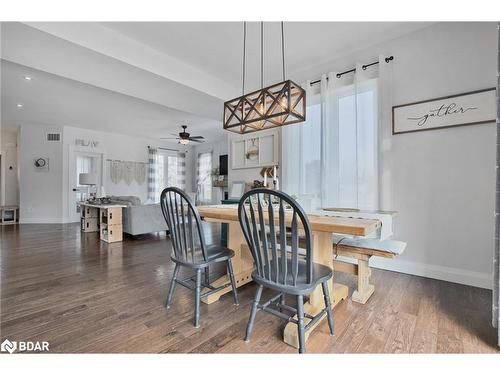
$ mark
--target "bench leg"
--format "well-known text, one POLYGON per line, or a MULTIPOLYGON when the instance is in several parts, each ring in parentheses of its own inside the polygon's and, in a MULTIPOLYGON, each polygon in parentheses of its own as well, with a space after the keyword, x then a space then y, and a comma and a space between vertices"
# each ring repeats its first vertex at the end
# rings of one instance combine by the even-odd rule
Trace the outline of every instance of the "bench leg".
POLYGON ((358 283, 357 290, 353 291, 352 300, 359 303, 365 304, 370 297, 374 291, 374 285, 370 284, 370 280, 369 279, 371 275, 371 270, 368 263, 368 259, 358 259, 358 283))

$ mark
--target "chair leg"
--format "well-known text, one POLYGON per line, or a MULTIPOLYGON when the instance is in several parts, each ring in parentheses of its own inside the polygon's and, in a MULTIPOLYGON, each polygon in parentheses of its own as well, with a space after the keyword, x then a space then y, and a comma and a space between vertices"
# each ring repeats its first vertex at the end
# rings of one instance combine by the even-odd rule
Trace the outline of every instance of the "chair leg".
POLYGON ((209 286, 210 284, 209 271, 209 267, 207 266, 204 270, 205 281, 204 281, 206 286, 209 286))
POLYGON ((263 288, 263 286, 262 285, 258 285, 251 311, 246 331, 245 341, 249 341, 251 337, 255 319, 256 314, 260 300, 263 288))
POLYGON ((174 270, 173 275, 169 289, 169 291, 166 299, 165 306, 167 309, 170 308, 171 303, 174 291, 176 284, 176 280, 180 269, 180 265, 176 263, 175 266, 174 270))
POLYGON ((304 313, 303 296, 301 295, 297 295, 297 304, 298 326, 299 348, 299 353, 305 353, 305 339, 304 318, 304 313))
POLYGON ((200 312, 201 288, 201 270, 199 267, 196 271, 196 279, 195 300, 195 310, 194 321, 194 325, 197 329, 199 326, 200 312))
POLYGON ((234 304, 238 306, 239 304, 239 302, 237 294, 237 288, 234 276, 234 274, 231 259, 228 259, 227 262, 227 267, 230 280, 232 287, 234 302, 234 304))
MULTIPOLYGON (((285 305, 286 303, 286 297, 285 293, 282 293, 280 297, 280 305, 285 305)), ((280 308, 281 313, 283 309, 280 306, 280 308)))
POLYGON ((334 335, 334 324, 333 313, 331 307, 330 295, 329 293, 328 286, 327 282, 323 282, 322 285, 325 306, 327 314, 328 322, 331 336, 332 335, 334 335))

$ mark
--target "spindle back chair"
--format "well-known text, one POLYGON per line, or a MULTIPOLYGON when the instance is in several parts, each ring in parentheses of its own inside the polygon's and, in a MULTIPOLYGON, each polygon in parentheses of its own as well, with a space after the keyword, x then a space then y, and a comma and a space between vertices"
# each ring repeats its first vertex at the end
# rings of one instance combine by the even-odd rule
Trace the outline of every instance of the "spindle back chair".
POLYGON ((161 209, 169 229, 172 246, 171 260, 175 263, 173 275, 165 305, 168 309, 170 307, 176 283, 195 291, 195 302, 194 325, 198 328, 200 316, 199 312, 201 299, 231 285, 233 291, 234 303, 239 304, 231 259, 234 255, 233 251, 224 247, 215 245, 207 246, 205 240, 201 218, 195 206, 189 196, 180 189, 173 187, 167 187, 162 192, 160 198, 161 209), (216 288, 210 285, 209 276, 210 265, 220 262, 226 262, 230 282, 216 288), (179 279, 178 275, 181 267, 195 270, 196 274, 185 279, 179 279), (205 279, 202 283, 201 274, 204 270, 205 279), (201 293, 202 287, 206 288, 207 292, 201 293))
POLYGON ((305 352, 305 332, 327 313, 331 335, 334 331, 330 299, 327 281, 332 278, 333 272, 329 267, 313 262, 313 253, 312 230, 306 214, 300 205, 286 193, 262 188, 258 188, 245 193, 239 202, 238 211, 238 216, 243 233, 253 258, 255 266, 252 276, 258 287, 247 327, 246 340, 250 339, 254 323, 256 312, 260 310, 270 313, 286 320, 297 323, 299 336, 299 353, 305 352), (320 284, 322 285, 325 307, 315 317, 304 312, 303 296, 311 293, 320 284), (275 290, 280 293, 264 303, 260 302, 263 287, 275 290), (296 296, 297 308, 286 305, 285 300, 286 293, 296 296), (282 311, 287 311, 293 315, 286 314, 282 311), (304 319, 310 319, 306 325, 304 319))

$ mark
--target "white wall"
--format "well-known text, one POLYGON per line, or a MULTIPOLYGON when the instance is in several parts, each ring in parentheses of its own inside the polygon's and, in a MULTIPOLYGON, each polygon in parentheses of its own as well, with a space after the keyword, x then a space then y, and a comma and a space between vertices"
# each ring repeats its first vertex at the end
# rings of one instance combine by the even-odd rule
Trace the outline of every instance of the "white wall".
MULTIPOLYGON (((69 159, 69 154, 75 150, 85 150, 89 151, 89 147, 75 146, 76 139, 92 140, 99 142, 97 150, 105 155, 105 159, 131 161, 148 163, 148 146, 163 147, 179 150, 187 150, 186 161, 186 177, 187 187, 188 192, 192 187, 189 182, 192 178, 193 170, 190 168, 192 156, 191 147, 181 147, 177 144, 162 144, 151 139, 132 137, 124 135, 96 131, 68 126, 64 128, 64 146, 65 174, 68 170, 67 163, 69 159)), ((116 184, 111 181, 109 171, 109 162, 106 160, 104 164, 103 180, 107 195, 131 195, 138 196, 144 204, 147 200, 147 173, 145 182, 140 186, 135 180, 128 186, 123 180, 116 184)), ((71 194, 71 187, 69 184, 70 179, 65 176, 64 183, 64 188, 67 194, 71 194)), ((66 211, 70 209, 66 199, 65 207, 66 211)))
POLYGON ((27 124, 21 126, 19 132, 19 190, 20 212, 20 223, 58 223, 63 221, 63 188, 62 184, 63 178, 62 142, 47 143, 46 138, 46 132, 62 132, 62 128, 27 124), (36 157, 47 157, 49 161, 49 168, 47 172, 35 170, 33 163, 36 157))
POLYGON ((19 205, 18 190, 18 175, 17 160, 18 156, 17 141, 18 134, 16 129, 5 128, 1 130, 0 153, 1 157, 0 182, 0 205, 19 205))
MULTIPOLYGON (((227 135, 222 137, 220 141, 214 142, 205 143, 196 145, 193 149, 193 169, 195 172, 193 176, 193 185, 196 191, 196 174, 197 160, 198 154, 205 152, 212 152, 212 169, 218 167, 219 167, 219 156, 222 155, 228 154, 228 146, 227 135)), ((224 191, 227 191, 227 189, 216 187, 212 187, 212 204, 220 204, 220 202, 224 197, 224 191)))
MULTIPOLYGON (((495 152, 495 123, 396 135, 389 134, 391 125, 388 121, 385 125, 384 154, 381 167, 383 172, 381 208, 400 211, 395 223, 395 238, 406 241, 408 246, 404 254, 393 260, 374 258, 372 264, 389 269, 461 283, 491 288, 494 220, 495 152)), ((497 55, 497 23, 440 23, 406 36, 338 60, 329 62, 302 72, 293 78, 299 81, 316 78, 327 71, 340 71, 353 66, 356 61, 369 62, 376 60, 379 54, 394 55, 392 87, 393 105, 401 104, 480 89, 495 87, 497 55)))
MULTIPOLYGON (((20 132, 20 198, 21 222, 28 223, 69 222, 69 194, 75 194, 71 191, 73 181, 69 175, 69 166, 70 154, 74 151, 91 151, 103 153, 105 159, 116 159, 130 161, 148 162, 148 145, 166 147, 173 149, 182 149, 176 144, 161 144, 153 140, 103 132, 67 126, 59 129, 36 124, 37 125, 22 125, 20 132), (34 156, 49 156, 49 173, 36 172, 32 165, 34 156), (62 131, 62 142, 54 144, 45 143, 45 132, 55 130, 62 131), (75 145, 75 139, 98 141, 98 146, 94 148, 75 145)), ((109 163, 104 162, 103 179, 107 195, 134 195, 139 197, 143 203, 147 200, 147 175, 144 184, 139 185, 134 181, 129 185, 122 181, 117 184, 111 182, 108 169, 109 163)), ((190 183, 194 172, 192 168, 192 149, 188 147, 186 166, 186 180, 189 185, 187 189, 192 189, 190 183)))

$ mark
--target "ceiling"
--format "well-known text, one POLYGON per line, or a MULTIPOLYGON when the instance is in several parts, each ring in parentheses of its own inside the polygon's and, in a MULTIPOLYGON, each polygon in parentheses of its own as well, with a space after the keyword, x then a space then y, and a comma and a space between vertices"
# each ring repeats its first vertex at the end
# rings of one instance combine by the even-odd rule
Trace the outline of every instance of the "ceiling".
MULTIPOLYGON (((110 22, 103 25, 154 49, 183 61, 224 81, 229 85, 236 86, 238 91, 224 98, 227 100, 238 94, 241 89, 243 37, 243 22, 110 22)), ((290 76, 306 67, 345 56, 354 52, 384 41, 393 39, 432 24, 427 22, 288 22, 284 24, 286 59, 286 69, 290 76)), ((279 22, 265 22, 264 27, 264 74, 270 84, 282 78, 281 48, 281 26, 279 22)), ((260 84, 260 22, 247 22, 247 65, 248 83, 255 88, 260 84)))
POLYGON ((189 125, 188 131, 195 135, 206 134, 209 140, 216 140, 224 133, 218 121, 201 117, 126 95, 103 89, 6 61, 2 61, 1 69, 2 79, 2 122, 8 124, 20 124, 25 123, 51 125, 64 125, 153 138, 170 137, 172 132, 177 133, 182 130, 179 125, 184 124, 189 125), (25 80, 25 76, 32 77, 30 81, 25 80), (22 104, 22 108, 17 107, 18 102, 22 104))
MULTIPOLYGON (((177 132, 181 124, 187 124, 191 133, 205 136, 209 141, 219 139, 224 134, 221 123, 223 101, 241 93, 242 43, 242 23, 206 22, 167 22, 67 23, 2 23, 2 101, 2 126, 14 127, 26 122, 62 126, 67 125, 147 137, 156 139, 177 132), (27 75, 34 77, 30 82, 23 78, 27 75), (22 108, 17 108, 17 103, 24 103, 22 108)), ((398 37, 430 25, 426 23, 381 22, 377 23, 307 22, 285 23, 285 45, 287 77, 293 78, 306 68, 311 69, 375 44, 398 37)), ((281 79, 281 54, 280 23, 265 23, 264 32, 265 82, 272 83, 281 79)), ((256 88, 260 81, 259 61, 260 55, 259 39, 260 27, 258 23, 247 23, 247 89, 256 88)))

